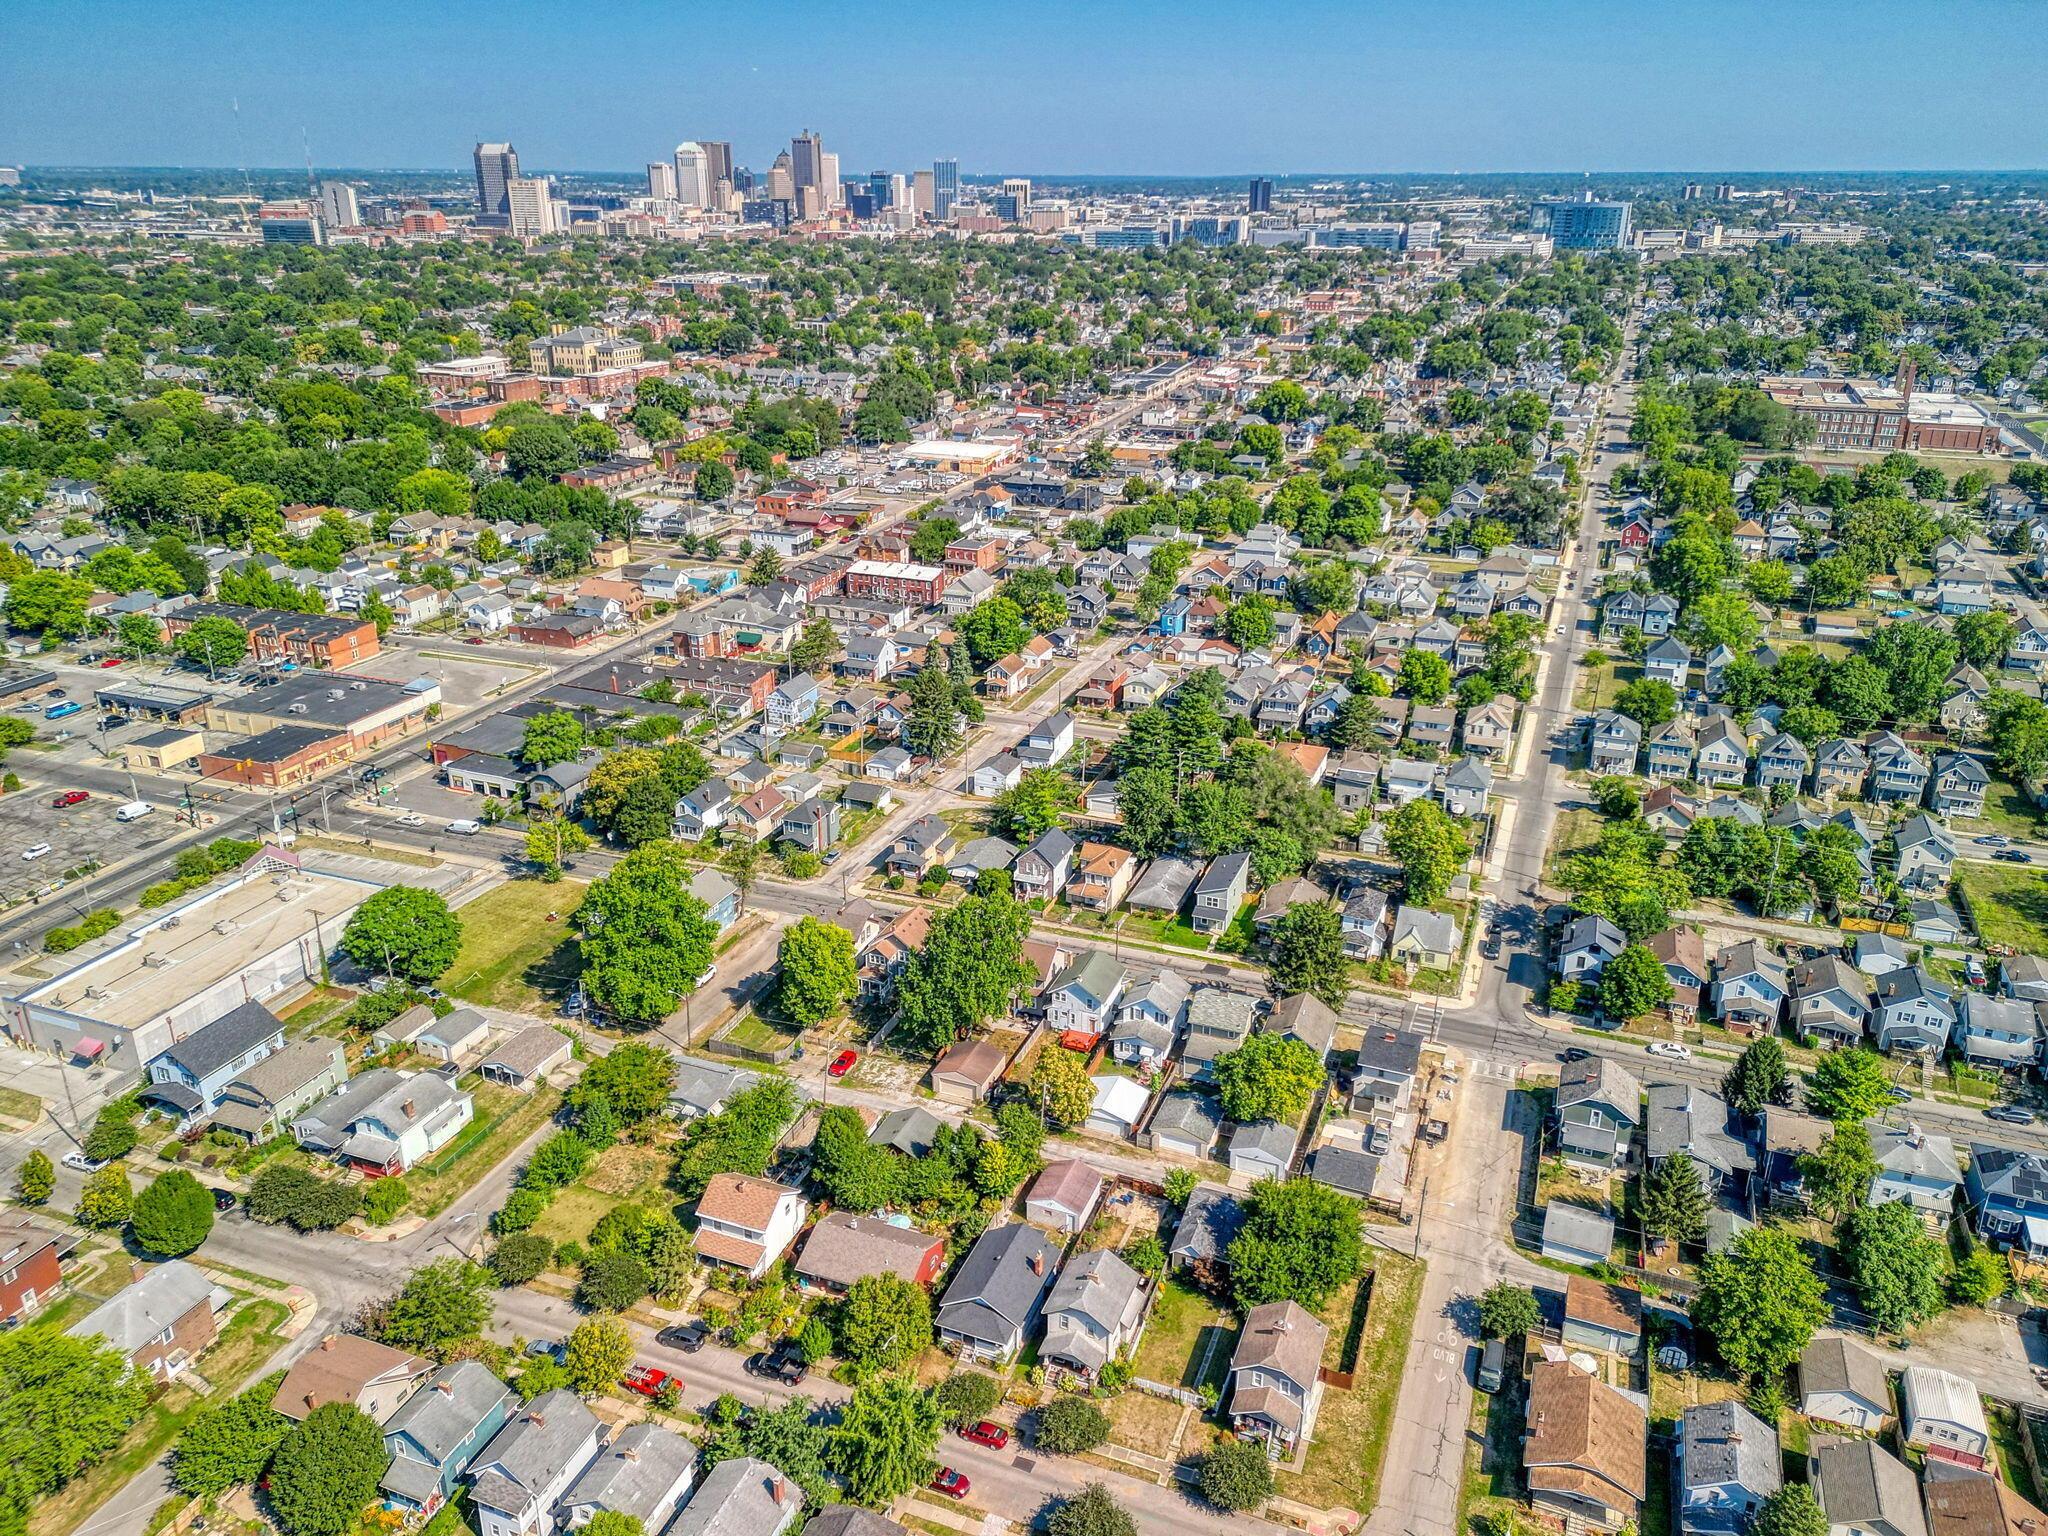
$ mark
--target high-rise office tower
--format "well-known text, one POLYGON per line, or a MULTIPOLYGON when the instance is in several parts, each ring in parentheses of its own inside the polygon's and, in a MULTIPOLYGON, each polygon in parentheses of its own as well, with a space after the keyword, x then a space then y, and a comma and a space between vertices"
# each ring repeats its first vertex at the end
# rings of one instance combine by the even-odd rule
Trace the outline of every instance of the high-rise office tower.
POLYGON ((698 141, 708 160, 708 175, 714 206, 723 207, 727 196, 735 187, 735 170, 730 141, 698 141))
POLYGON ((528 178, 515 177, 507 185, 508 220, 511 233, 522 236, 543 236, 560 232, 559 208, 547 179, 542 177, 528 178))
POLYGON ((651 200, 675 201, 677 197, 677 183, 675 167, 672 162, 650 162, 647 167, 648 195, 651 200))
POLYGON ((807 187, 823 187, 826 183, 824 171, 824 152, 821 139, 815 133, 807 131, 792 139, 788 162, 794 186, 799 189, 807 187))
POLYGON ((1252 178, 1249 183, 1248 202, 1248 211, 1253 214, 1267 213, 1271 211, 1273 184, 1269 178, 1252 178))
POLYGON ((711 206, 713 185, 710 175, 710 158, 701 143, 686 141, 677 146, 674 155, 677 200, 685 206, 700 208, 711 206))
POLYGON ((1538 233, 1548 233, 1556 249, 1598 250, 1625 248, 1630 242, 1632 204, 1626 201, 1595 199, 1589 195, 1577 200, 1550 200, 1537 203, 1532 218, 1532 228, 1538 233))
POLYGON ((929 216, 933 213, 934 205, 935 172, 930 169, 915 171, 911 183, 911 207, 916 215, 929 216))
POLYGON ((839 155, 831 152, 825 152, 820 154, 820 185, 824 209, 829 209, 845 206, 845 191, 841 176, 839 155))
POLYGON ((353 185, 344 182, 328 181, 320 184, 320 209, 322 221, 328 230, 360 228, 363 222, 356 191, 353 185))
POLYGON ((793 202, 795 198, 795 183, 791 155, 785 151, 778 155, 767 173, 766 188, 769 201, 793 202))
POLYGON ((935 160, 932 173, 933 182, 931 211, 935 221, 944 222, 950 218, 953 208, 959 197, 959 165, 957 159, 935 160))
POLYGON ((1030 180, 1023 178, 1006 178, 1001 185, 1004 197, 1014 198, 1016 211, 1015 217, 1020 221, 1030 212, 1032 192, 1030 180))
POLYGON ((509 222, 509 183, 520 175, 516 149, 508 143, 478 143, 473 152, 477 188, 478 222, 502 227, 509 222))
POLYGON ((877 208, 888 208, 894 206, 892 188, 894 179, 888 172, 877 170, 870 173, 867 189, 877 208))

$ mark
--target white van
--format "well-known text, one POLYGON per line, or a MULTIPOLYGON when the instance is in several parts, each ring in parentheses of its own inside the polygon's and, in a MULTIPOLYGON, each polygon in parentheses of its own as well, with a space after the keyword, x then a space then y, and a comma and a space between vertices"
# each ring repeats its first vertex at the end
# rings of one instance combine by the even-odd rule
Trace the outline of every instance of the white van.
POLYGON ((152 813, 154 809, 153 805, 145 801, 136 800, 124 804, 118 808, 115 814, 118 822, 130 822, 152 813))
POLYGON ((447 833, 466 836, 479 834, 482 829, 482 822, 471 819, 460 819, 449 822, 446 828, 447 833))

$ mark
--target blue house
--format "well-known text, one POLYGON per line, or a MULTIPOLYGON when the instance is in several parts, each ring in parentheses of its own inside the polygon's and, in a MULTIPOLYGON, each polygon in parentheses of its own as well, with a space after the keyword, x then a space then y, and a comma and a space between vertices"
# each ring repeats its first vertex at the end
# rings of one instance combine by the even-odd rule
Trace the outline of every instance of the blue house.
POLYGON ((2048 1257, 2048 1160, 2038 1154, 1985 1144, 1973 1144, 1964 1183, 1969 1205, 1976 1213, 1978 1234, 1993 1246, 2013 1250, 2036 1262, 2048 1257))
POLYGON ((1186 633, 1193 604, 1192 599, 1185 595, 1178 595, 1168 600, 1162 607, 1155 628, 1163 636, 1177 636, 1186 633))
POLYGON ((740 912, 740 891, 734 882, 717 870, 706 868, 698 871, 690 884, 690 893, 706 904, 708 921, 722 931, 735 921, 740 912))
POLYGON ((378 1484, 385 1508, 430 1514, 448 1499, 477 1455, 507 1421, 514 1397, 497 1377, 476 1360, 461 1360, 442 1367, 388 1419, 383 1428, 385 1450, 394 1458, 378 1484))
POLYGON ((152 1058, 145 1067, 148 1079, 141 1092, 141 1099, 176 1113, 184 1123, 203 1119, 217 1109, 228 1086, 247 1069, 283 1046, 283 1024, 260 1003, 245 1002, 152 1058))

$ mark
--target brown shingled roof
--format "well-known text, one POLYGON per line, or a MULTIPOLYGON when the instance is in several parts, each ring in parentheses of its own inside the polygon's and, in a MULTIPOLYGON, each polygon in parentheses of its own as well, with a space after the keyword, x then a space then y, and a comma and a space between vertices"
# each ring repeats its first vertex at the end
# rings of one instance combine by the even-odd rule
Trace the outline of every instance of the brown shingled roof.
POLYGON ((1566 1361, 1544 1361, 1530 1371, 1524 1460, 1530 1488, 1588 1496, 1611 1508, 1618 1507, 1617 1494, 1640 1503, 1646 1492, 1647 1417, 1635 1402, 1566 1361))

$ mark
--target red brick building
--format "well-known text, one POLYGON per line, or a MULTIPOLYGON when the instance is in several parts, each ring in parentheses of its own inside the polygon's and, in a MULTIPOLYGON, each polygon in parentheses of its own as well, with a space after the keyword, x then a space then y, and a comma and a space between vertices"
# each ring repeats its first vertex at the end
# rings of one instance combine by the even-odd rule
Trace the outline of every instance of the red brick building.
POLYGON ((729 714, 748 716, 762 712, 777 683, 777 670, 775 665, 737 660, 684 658, 667 670, 679 692, 703 694, 713 707, 729 714))
POLYGON ((272 789, 293 787, 305 783, 350 760, 355 753, 349 732, 316 726, 279 725, 247 739, 202 752, 197 760, 203 778, 272 789))
POLYGON ((201 618, 223 616, 248 634, 251 658, 258 662, 291 661, 301 666, 318 669, 341 668, 378 655, 381 648, 374 621, 347 614, 304 614, 227 604, 193 603, 164 617, 167 638, 173 644, 201 618))
POLYGON ((944 565, 948 570, 962 573, 976 569, 993 572, 1001 567, 1008 548, 1002 540, 988 536, 970 536, 949 543, 944 552, 944 565))
POLYGON ((552 649, 574 649, 586 644, 603 632, 603 623, 597 617, 572 613, 562 613, 513 624, 507 630, 508 637, 517 642, 552 649))
POLYGON ((847 569, 846 594, 855 597, 871 597, 929 605, 939 603, 947 581, 947 573, 943 568, 912 563, 859 560, 847 569))
POLYGON ((21 1215, 0 1216, 0 1325, 11 1325, 25 1318, 57 1291, 61 1281, 61 1260, 75 1240, 64 1238, 21 1215))
POLYGON ((770 515, 787 518, 791 512, 799 508, 817 508, 825 502, 827 493, 824 486, 807 480, 794 479, 779 483, 759 496, 757 504, 759 510, 770 515))

